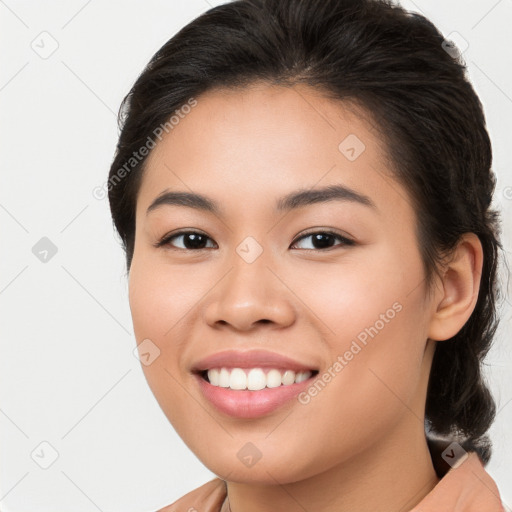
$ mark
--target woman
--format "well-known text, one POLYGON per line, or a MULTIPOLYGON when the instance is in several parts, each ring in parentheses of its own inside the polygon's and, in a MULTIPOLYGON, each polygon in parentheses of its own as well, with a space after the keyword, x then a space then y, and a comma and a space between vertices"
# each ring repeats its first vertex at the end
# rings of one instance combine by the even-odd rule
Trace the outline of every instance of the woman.
POLYGON ((495 297, 498 248, 498 215, 490 209, 495 180, 490 168, 491 148, 480 103, 451 47, 429 21, 382 0, 240 0, 211 9, 181 30, 156 53, 123 102, 121 134, 109 178, 109 198, 114 222, 126 252, 132 318, 146 378, 165 414, 189 448, 218 477, 164 510, 256 511, 275 510, 439 510, 441 505, 454 510, 502 510, 498 490, 483 468, 490 458, 491 444, 486 434, 495 416, 495 405, 479 369, 496 329, 495 297))

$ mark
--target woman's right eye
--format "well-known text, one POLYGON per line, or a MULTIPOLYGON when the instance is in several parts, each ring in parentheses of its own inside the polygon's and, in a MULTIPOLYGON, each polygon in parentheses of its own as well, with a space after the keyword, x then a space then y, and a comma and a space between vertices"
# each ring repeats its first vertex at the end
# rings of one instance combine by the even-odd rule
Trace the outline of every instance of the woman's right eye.
POLYGON ((183 231, 165 236, 154 245, 157 247, 165 246, 171 249, 188 250, 198 250, 207 248, 204 245, 207 240, 213 240, 209 237, 202 233, 194 231, 183 231), (175 239, 182 239, 183 247, 177 247, 170 242, 175 239))

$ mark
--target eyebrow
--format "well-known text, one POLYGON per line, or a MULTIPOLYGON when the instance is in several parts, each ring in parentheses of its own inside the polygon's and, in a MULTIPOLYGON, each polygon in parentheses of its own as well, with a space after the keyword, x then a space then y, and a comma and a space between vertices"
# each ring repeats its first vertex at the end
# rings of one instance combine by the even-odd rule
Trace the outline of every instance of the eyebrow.
MULTIPOLYGON (((315 204, 333 201, 343 201, 357 203, 377 210, 375 203, 367 196, 345 186, 339 185, 331 185, 323 188, 311 189, 300 189, 284 196, 278 199, 276 203, 276 210, 280 212, 299 208, 315 204)), ((146 215, 152 211, 164 205, 174 205, 188 207, 211 213, 217 215, 221 215, 221 208, 217 202, 201 194, 186 192, 164 190, 151 204, 146 211, 146 215)))

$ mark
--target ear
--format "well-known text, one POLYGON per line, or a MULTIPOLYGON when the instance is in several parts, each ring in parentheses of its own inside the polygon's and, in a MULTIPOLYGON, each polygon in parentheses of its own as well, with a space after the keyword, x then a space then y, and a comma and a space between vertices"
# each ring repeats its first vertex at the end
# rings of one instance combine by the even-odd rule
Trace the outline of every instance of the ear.
POLYGON ((457 334, 467 321, 475 308, 478 296, 483 263, 483 251, 481 243, 477 235, 473 233, 465 233, 461 238, 450 261, 444 267, 443 276, 441 284, 442 292, 436 295, 436 302, 429 328, 429 338, 438 341, 449 339, 457 334))

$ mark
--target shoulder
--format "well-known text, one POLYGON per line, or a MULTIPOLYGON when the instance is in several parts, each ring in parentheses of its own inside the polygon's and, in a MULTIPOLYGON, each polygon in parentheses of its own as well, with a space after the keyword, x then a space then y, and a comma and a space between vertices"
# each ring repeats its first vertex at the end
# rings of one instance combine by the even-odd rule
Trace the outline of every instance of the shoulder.
POLYGON ((196 511, 207 512, 220 512, 221 507, 226 497, 226 489, 225 482, 219 478, 216 478, 191 491, 171 504, 157 511, 158 512, 192 512, 196 511))

